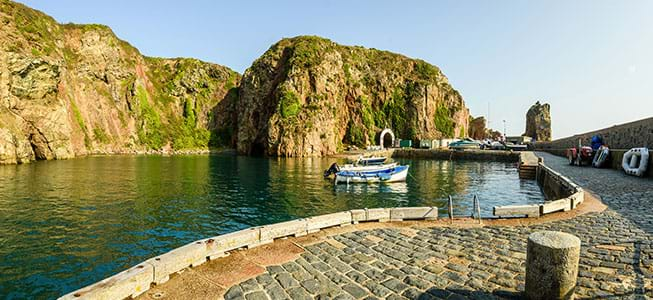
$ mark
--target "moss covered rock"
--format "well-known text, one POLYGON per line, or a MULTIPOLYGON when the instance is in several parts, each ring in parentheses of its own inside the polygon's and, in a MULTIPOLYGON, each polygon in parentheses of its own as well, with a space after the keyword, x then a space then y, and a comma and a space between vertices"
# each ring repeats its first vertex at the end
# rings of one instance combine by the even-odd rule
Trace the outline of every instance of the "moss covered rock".
POLYGON ((376 135, 384 128, 392 128, 399 139, 414 139, 464 136, 467 132, 469 113, 461 96, 450 84, 439 68, 424 61, 385 51, 340 45, 324 38, 308 36, 280 40, 259 58, 253 64, 244 74, 240 89, 240 101, 237 149, 242 154, 264 154, 278 156, 315 156, 333 154, 347 144, 362 146, 375 144, 376 135))

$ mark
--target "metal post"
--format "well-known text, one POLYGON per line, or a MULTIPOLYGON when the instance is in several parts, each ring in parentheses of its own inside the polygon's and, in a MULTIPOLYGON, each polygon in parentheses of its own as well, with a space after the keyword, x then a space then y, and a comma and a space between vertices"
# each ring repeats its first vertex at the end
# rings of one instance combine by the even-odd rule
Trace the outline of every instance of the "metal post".
POLYGON ((473 197, 473 202, 471 216, 472 219, 476 219, 475 213, 476 203, 477 199, 475 194, 473 197))
POLYGON ((478 216, 479 224, 482 224, 482 220, 480 208, 480 201, 477 196, 478 195, 474 195, 475 203, 476 207, 476 212, 478 216))
POLYGON ((449 217, 451 222, 453 222, 453 200, 451 195, 449 195, 449 208, 448 206, 449 212, 449 217))

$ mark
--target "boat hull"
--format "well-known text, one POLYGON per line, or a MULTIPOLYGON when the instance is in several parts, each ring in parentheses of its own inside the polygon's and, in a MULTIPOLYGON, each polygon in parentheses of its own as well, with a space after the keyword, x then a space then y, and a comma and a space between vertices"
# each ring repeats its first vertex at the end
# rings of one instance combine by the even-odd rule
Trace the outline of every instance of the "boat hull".
POLYGON ((347 183, 384 183, 401 182, 405 181, 408 174, 409 166, 398 166, 393 168, 386 170, 378 172, 357 172, 345 171, 337 173, 335 176, 334 182, 337 184, 347 183))

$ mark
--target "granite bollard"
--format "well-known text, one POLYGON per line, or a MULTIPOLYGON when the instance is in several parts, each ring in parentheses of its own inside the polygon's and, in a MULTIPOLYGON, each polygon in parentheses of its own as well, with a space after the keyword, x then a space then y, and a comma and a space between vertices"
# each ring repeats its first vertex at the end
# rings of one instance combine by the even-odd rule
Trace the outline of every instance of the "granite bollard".
POLYGON ((580 252, 580 239, 573 235, 567 233, 552 231, 541 231, 532 233, 528 238, 527 249, 526 271, 525 294, 526 299, 573 299, 578 273, 578 267, 580 252))

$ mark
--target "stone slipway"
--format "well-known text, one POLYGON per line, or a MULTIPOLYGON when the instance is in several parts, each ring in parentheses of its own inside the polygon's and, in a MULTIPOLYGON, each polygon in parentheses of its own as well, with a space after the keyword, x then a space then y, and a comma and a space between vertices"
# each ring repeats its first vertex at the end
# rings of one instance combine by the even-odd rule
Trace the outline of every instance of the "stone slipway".
POLYGON ((187 268, 163 284, 154 286, 138 297, 144 299, 366 299, 486 299, 519 297, 523 289, 526 240, 529 233, 539 230, 560 230, 580 237, 582 244, 577 294, 579 298, 592 297, 630 298, 643 295, 652 296, 653 243, 651 239, 653 224, 650 220, 653 181, 624 175, 615 170, 600 170, 568 166, 564 159, 540 153, 550 167, 570 178, 596 195, 585 193, 585 201, 574 210, 546 215, 541 218, 485 220, 482 226, 472 219, 390 222, 373 222, 328 229, 301 237, 291 237, 251 249, 232 251, 230 256, 216 259, 194 268, 187 268), (596 197, 608 205, 607 210, 596 197))

